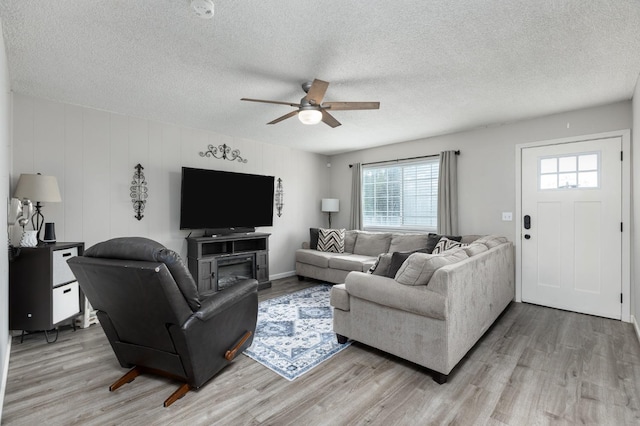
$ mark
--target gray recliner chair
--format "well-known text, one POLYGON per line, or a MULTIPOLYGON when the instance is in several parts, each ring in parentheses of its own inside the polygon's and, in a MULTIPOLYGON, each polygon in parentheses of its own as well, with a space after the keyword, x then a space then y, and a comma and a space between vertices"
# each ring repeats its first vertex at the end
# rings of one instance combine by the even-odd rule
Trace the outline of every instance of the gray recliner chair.
POLYGON ((163 403, 166 408, 193 388, 199 388, 233 360, 235 356, 251 345, 257 321, 257 281, 253 279, 242 281, 222 291, 199 294, 194 280, 177 253, 152 240, 139 237, 126 237, 109 240, 95 245, 84 252, 84 256, 74 257, 68 263, 76 277, 82 290, 97 313, 98 318, 121 366, 132 369, 110 387, 111 392, 143 373, 160 374, 180 381, 184 384, 163 403))

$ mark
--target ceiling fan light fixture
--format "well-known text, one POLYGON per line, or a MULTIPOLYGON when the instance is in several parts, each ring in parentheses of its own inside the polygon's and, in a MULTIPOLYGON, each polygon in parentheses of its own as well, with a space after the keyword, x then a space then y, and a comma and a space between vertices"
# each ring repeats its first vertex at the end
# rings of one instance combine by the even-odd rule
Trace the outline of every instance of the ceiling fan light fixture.
POLYGON ((205 19, 211 19, 214 14, 214 5, 213 0, 191 0, 191 6, 194 11, 198 17, 205 19))
POLYGON ((322 119, 322 112, 317 109, 304 109, 298 112, 298 116, 299 120, 304 124, 309 125, 314 125, 319 123, 322 119))

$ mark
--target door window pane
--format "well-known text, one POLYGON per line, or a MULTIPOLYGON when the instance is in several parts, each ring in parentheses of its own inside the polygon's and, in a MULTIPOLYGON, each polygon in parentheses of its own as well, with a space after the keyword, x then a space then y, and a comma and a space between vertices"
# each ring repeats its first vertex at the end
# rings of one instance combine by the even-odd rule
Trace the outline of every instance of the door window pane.
POLYGON ((540 164, 540 171, 542 174, 551 173, 556 173, 557 171, 557 158, 547 158, 545 159, 541 159, 540 164))
POLYGON ((594 153, 583 153, 554 157, 539 158, 539 188, 540 190, 596 188, 599 188, 599 173, 600 152, 594 153))
POLYGON ((598 169, 598 154, 589 154, 587 155, 581 155, 579 158, 579 169, 577 170, 584 171, 594 171, 598 169))
POLYGON ((568 156, 566 157, 560 157, 559 160, 559 171, 562 172, 570 172, 575 171, 577 170, 576 163, 576 157, 574 156, 568 156))

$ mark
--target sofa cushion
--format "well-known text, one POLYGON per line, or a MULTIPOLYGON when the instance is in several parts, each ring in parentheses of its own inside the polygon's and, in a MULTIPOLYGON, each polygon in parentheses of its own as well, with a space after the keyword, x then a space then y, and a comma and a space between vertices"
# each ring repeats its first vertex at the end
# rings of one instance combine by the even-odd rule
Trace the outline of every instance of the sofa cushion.
POLYGON ((345 287, 350 296, 366 300, 381 305, 437 319, 446 319, 446 302, 444 296, 430 290, 425 286, 417 286, 413 287, 405 286, 389 278, 352 272, 346 277, 345 287))
POLYGON ((441 253, 445 251, 460 247, 465 247, 469 244, 464 244, 458 241, 451 240, 446 237, 442 237, 436 246, 431 253, 436 254, 441 253))
POLYGON ((426 248, 428 239, 428 234, 393 234, 391 240, 390 246, 388 252, 392 253, 395 252, 410 252, 426 248))
POLYGON ((391 240, 391 233, 374 233, 364 232, 360 231, 357 236, 353 253, 362 255, 377 256, 380 254, 388 252, 391 240))
POLYGON ((357 237, 358 231, 356 230, 347 230, 345 233, 345 252, 350 253, 354 253, 354 249, 357 237))
POLYGON ((334 307, 343 311, 350 311, 349 294, 346 290, 344 283, 332 286, 330 293, 330 305, 334 307))
POLYGON ((441 235, 433 233, 429 233, 428 236, 427 244, 426 249, 426 253, 432 253, 433 250, 442 237, 445 237, 451 240, 457 241, 461 241, 462 240, 462 236, 449 236, 441 235))
POLYGON ((477 255, 488 250, 487 246, 481 243, 472 243, 467 246, 462 248, 467 254, 470 257, 477 255))
POLYGON ((364 266, 367 261, 373 262, 376 260, 370 256, 365 256, 353 254, 348 254, 341 256, 335 256, 330 258, 328 262, 329 268, 348 271, 365 271, 364 266))
POLYGON ((507 242, 508 241, 505 237, 496 235, 489 235, 482 237, 475 240, 476 243, 480 243, 484 244, 490 249, 496 246, 507 242))
POLYGON ((369 268, 367 272, 374 275, 384 276, 388 276, 389 267, 391 263, 392 255, 391 253, 383 253, 378 256, 374 264, 369 268))
POLYGON ((469 257, 463 249, 457 249, 438 254, 414 253, 404 262, 394 279, 401 284, 414 286, 419 285, 427 285, 436 270, 444 266, 455 263, 469 257))
POLYGON ((344 253, 345 241, 345 229, 328 229, 320 228, 319 233, 317 250, 323 252, 344 253))
POLYGON ((340 254, 325 252, 321 252, 317 250, 305 249, 297 249, 296 252, 296 261, 302 263, 312 265, 323 268, 329 268, 329 259, 336 256, 344 256, 344 254, 340 254))

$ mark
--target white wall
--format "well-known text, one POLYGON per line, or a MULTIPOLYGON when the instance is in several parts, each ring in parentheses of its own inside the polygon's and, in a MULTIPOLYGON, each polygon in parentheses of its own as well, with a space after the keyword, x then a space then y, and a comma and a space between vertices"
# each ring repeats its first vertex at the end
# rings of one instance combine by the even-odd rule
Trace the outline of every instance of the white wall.
MULTIPOLYGON (((43 210, 46 222, 55 222, 57 241, 83 241, 87 247, 109 238, 120 236, 145 236, 156 240, 186 257, 186 231, 179 231, 180 174, 182 166, 195 167, 258 174, 272 175, 283 180, 284 196, 283 215, 279 217, 274 213, 274 226, 257 229, 270 234, 270 275, 278 278, 294 271, 294 252, 308 237, 308 229, 323 220, 317 204, 328 191, 327 157, 249 140, 237 139, 207 131, 188 128, 15 94, 13 104, 13 162, 12 183, 14 188, 21 173, 39 173, 57 176, 63 202, 46 204, 43 210), (134 168, 139 163, 143 166, 149 194, 142 221, 135 220, 129 190, 134 168), (217 146, 224 143, 239 151, 249 161, 245 164, 212 158, 203 158, 198 154, 210 144, 217 146)), ((215 197, 215 188, 202 188, 204 197, 215 197)))
MULTIPOLYGON (((6 232, 7 228, 6 221, 7 210, 6 205, 9 193, 9 174, 10 164, 9 155, 11 120, 11 99, 7 60, 1 22, 0 25, 0 200, 5 200, 5 207, 0 207, 0 227, 6 232)), ((7 378, 6 376, 9 359, 10 342, 8 312, 8 260, 6 244, 0 244, 0 419, 1 421, 5 387, 7 378)))
MULTIPOLYGON (((344 182, 350 182, 351 174, 348 164, 356 162, 362 163, 434 154, 444 150, 461 150, 458 160, 459 205, 459 230, 461 234, 501 234, 514 241, 516 235, 515 222, 502 222, 501 212, 515 212, 515 146, 519 144, 633 128, 640 129, 640 85, 637 85, 632 103, 627 101, 592 108, 577 110, 519 122, 484 128, 354 152, 332 157, 330 196, 341 199, 341 210, 335 217, 334 226, 348 227, 350 214, 349 204, 351 188, 344 182)), ((636 176, 633 197, 635 201, 632 239, 636 248, 640 248, 640 224, 640 209, 640 183, 636 176)), ((631 293, 631 313, 637 320, 640 315, 640 266, 632 272, 631 293)), ((640 149, 632 149, 635 176, 640 169, 640 149)), ((631 259, 640 261, 640 255, 632 249, 631 259)))
POLYGON ((463 234, 486 234, 493 233, 506 236, 512 241, 515 236, 515 222, 502 222, 501 212, 515 212, 515 148, 516 144, 631 128, 631 102, 627 101, 599 107, 579 110, 508 124, 477 129, 464 132, 401 143, 331 157, 331 196, 340 199, 341 210, 335 217, 334 226, 348 227, 350 214, 349 204, 351 189, 350 184, 344 184, 351 181, 351 170, 348 165, 355 162, 363 163, 435 154, 445 150, 460 150, 462 154, 458 158, 459 214, 459 231, 463 234))

